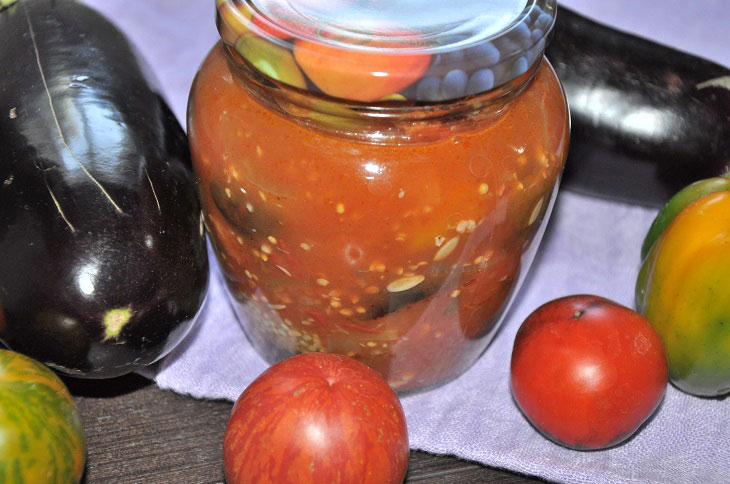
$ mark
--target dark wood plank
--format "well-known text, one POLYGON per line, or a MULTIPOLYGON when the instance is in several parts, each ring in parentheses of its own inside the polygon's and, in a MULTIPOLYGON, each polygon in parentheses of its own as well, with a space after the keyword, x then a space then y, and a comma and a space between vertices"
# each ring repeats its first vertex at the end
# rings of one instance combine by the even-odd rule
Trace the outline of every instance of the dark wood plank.
MULTIPOLYGON (((188 483, 203 484, 224 482, 222 459, 222 441, 226 423, 232 406, 231 402, 200 400, 161 390, 147 380, 135 374, 116 379, 101 381, 65 379, 74 397, 84 422, 87 441, 87 466, 84 484, 114 483, 119 484, 167 484, 188 483)), ((412 451, 406 481, 428 484, 458 483, 462 484, 483 483, 521 484, 540 481, 523 476, 450 457, 412 451)))
POLYGON ((107 381, 66 381, 75 397, 84 422, 87 441, 87 468, 84 482, 89 484, 104 483, 217 483, 224 482, 222 464, 222 444, 223 434, 231 406, 230 402, 197 400, 161 390, 137 375, 107 381))

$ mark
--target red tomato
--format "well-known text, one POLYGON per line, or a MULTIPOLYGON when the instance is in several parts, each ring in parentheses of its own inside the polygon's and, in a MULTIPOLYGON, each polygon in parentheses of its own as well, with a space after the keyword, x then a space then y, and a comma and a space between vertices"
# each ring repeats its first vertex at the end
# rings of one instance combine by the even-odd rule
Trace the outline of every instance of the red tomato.
POLYGON ((600 449, 615 445, 630 437, 657 408, 665 392, 668 376, 666 356, 659 335, 642 316, 630 309, 602 297, 586 295, 576 295, 553 300, 535 310, 524 322, 516 335, 511 362, 511 380, 513 395, 522 412, 543 435, 560 444, 574 449, 600 449))
MULTIPOLYGON (((390 54, 379 54, 368 51, 342 49, 297 38, 294 44, 293 54, 300 67, 315 85, 328 95, 365 102, 375 101, 388 95, 396 93, 419 79, 426 71, 430 62, 430 55, 426 53, 412 53, 400 55, 390 54)), ((419 43, 413 34, 402 33, 402 43, 381 41, 362 42, 372 47, 395 48, 404 47, 406 42, 419 43)))
POLYGON ((224 464, 228 484, 249 483, 401 483, 405 477, 409 455, 406 421, 400 402, 394 392, 378 374, 363 364, 340 355, 324 353, 308 353, 289 358, 273 366, 259 376, 238 398, 228 422, 224 439, 224 464))

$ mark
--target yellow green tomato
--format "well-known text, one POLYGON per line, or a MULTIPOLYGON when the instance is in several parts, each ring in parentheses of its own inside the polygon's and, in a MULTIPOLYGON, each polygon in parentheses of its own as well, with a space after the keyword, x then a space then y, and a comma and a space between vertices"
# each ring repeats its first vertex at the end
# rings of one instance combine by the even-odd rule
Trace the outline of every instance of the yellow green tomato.
POLYGON ((297 65, 291 52, 264 39, 253 35, 240 37, 236 43, 236 51, 259 71, 276 80, 298 88, 306 89, 306 81, 301 71, 297 65))
POLYGON ((662 338, 667 354, 671 381, 683 391, 700 396, 719 396, 730 392, 730 189, 708 193, 686 204, 666 226, 651 247, 642 265, 636 287, 636 307, 654 326, 662 338))
POLYGON ((80 482, 83 473, 85 460, 85 444, 82 424, 70 394, 61 380, 41 363, 15 352, 0 350, 0 483, 67 484, 80 482))

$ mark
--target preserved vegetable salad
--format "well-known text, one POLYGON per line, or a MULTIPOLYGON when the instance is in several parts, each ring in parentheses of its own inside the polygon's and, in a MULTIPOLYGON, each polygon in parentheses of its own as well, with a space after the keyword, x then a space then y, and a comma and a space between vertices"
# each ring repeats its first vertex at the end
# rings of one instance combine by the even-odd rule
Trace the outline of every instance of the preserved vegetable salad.
MULTIPOLYGON (((313 29, 312 24, 284 15, 265 17, 267 10, 255 5, 219 0, 218 21, 223 41, 215 46, 203 64, 192 89, 189 111, 189 133, 208 230, 239 318, 255 347, 271 363, 300 352, 334 351, 364 362, 382 374, 398 392, 423 389, 455 377, 472 364, 485 349, 531 261, 552 204, 568 146, 568 115, 563 93, 551 67, 541 57, 546 32, 554 19, 554 3, 527 4, 506 28, 509 35, 472 43, 468 37, 451 35, 452 50, 438 51, 414 25, 386 28, 387 41, 379 37, 358 43, 373 50, 348 49, 333 41, 332 30, 313 29)), ((259 2, 265 6, 281 8, 281 2, 259 2)), ((353 2, 327 2, 345 9, 353 2)), ((300 0, 302 10, 310 3, 300 0)))

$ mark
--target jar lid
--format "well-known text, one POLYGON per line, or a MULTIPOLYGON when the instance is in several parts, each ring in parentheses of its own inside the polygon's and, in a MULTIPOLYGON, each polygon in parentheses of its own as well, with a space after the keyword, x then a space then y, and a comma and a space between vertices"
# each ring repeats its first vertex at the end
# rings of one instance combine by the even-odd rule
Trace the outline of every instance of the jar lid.
POLYGON ((555 19, 556 0, 453 0, 446 2, 423 0, 217 0, 218 12, 217 23, 223 41, 239 54, 241 61, 273 81, 346 100, 365 103, 399 101, 440 102, 478 94, 508 83, 529 72, 541 58, 555 19))

